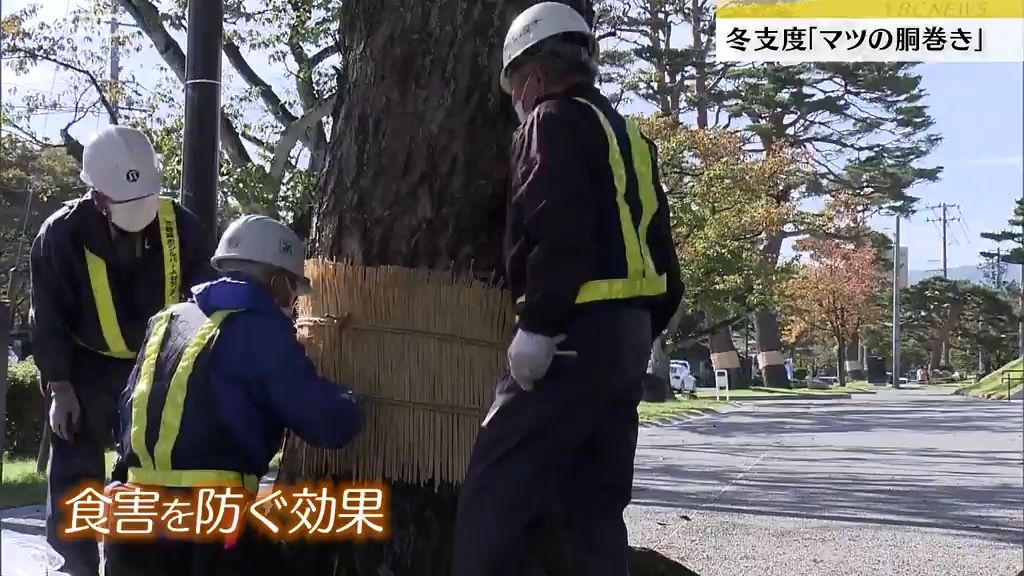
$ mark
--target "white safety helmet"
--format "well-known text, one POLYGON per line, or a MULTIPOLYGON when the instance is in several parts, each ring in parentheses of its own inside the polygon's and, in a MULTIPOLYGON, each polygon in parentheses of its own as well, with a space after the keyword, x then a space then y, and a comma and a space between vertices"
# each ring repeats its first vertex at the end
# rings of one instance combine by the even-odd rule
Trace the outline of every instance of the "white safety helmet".
POLYGON ((311 285, 309 279, 304 276, 305 244, 289 227, 269 217, 258 215, 247 215, 239 218, 230 224, 221 237, 211 263, 215 269, 222 270, 220 264, 226 261, 242 261, 268 265, 288 271, 299 279, 299 296, 311 293, 311 285))
POLYGON ((500 79, 503 90, 507 93, 511 93, 511 87, 508 73, 510 64, 530 48, 546 39, 565 33, 578 33, 587 38, 589 42, 587 49, 591 58, 596 54, 597 44, 591 29, 582 15, 570 6, 557 2, 541 2, 526 9, 513 21, 506 35, 503 47, 502 69, 500 79))

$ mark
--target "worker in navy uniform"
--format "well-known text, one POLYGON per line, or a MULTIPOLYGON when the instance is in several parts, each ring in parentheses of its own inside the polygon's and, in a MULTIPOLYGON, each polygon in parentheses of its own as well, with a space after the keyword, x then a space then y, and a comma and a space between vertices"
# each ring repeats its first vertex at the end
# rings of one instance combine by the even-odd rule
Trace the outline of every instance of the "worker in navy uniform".
MULTIPOLYGON (((234 488, 257 494, 259 478, 265 475, 287 428, 313 446, 336 449, 352 441, 363 425, 357 401, 348 389, 318 376, 298 339, 291 315, 297 297, 310 291, 310 282, 303 275, 305 249, 300 239, 287 226, 264 216, 245 216, 228 226, 213 257, 213 266, 225 276, 192 289, 193 299, 165 310, 151 320, 145 344, 120 403, 122 437, 113 476, 116 483, 186 492, 203 485, 234 488)), ((274 547, 249 528, 234 542, 197 542, 169 536, 142 544, 107 539, 107 576, 175 576, 276 574, 274 547)))
POLYGON ((49 422, 51 447, 48 473, 47 540, 64 559, 64 571, 73 576, 90 576, 98 574, 98 549, 95 541, 63 539, 59 533, 63 517, 58 506, 83 482, 105 480, 104 448, 113 445, 117 420, 117 399, 124 388, 151 315, 187 297, 189 288, 214 276, 209 260, 213 240, 197 218, 177 203, 159 196, 161 175, 152 144, 142 132, 125 126, 111 126, 98 133, 84 148, 81 177, 91 190, 81 199, 67 203, 44 222, 32 246, 30 260, 32 309, 31 327, 35 361, 41 373, 44 394, 50 395, 49 422))
POLYGON ((621 515, 630 500, 641 387, 653 339, 663 331, 679 305, 683 292, 665 195, 658 181, 656 150, 631 121, 622 117, 596 88, 595 39, 584 18, 562 3, 547 2, 533 5, 515 19, 505 39, 501 85, 511 95, 521 124, 514 136, 506 235, 507 279, 516 302, 518 328, 508 351, 509 371, 497 384, 496 398, 479 431, 462 490, 457 516, 453 575, 458 576, 526 575, 533 527, 553 513, 565 528, 560 546, 563 573, 581 576, 627 575, 627 532, 621 515))

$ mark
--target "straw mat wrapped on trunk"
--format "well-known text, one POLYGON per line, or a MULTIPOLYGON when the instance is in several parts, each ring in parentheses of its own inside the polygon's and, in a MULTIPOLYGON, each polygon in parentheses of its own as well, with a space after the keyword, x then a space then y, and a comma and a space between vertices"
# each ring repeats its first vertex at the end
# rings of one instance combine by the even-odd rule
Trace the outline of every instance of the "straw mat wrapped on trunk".
POLYGON ((479 425, 492 400, 494 381, 506 367, 506 349, 514 327, 514 314, 508 292, 478 281, 454 277, 451 273, 395 267, 370 268, 310 259, 305 266, 315 292, 299 301, 299 326, 308 336, 307 350, 324 377, 347 384, 364 400, 365 430, 353 444, 341 450, 320 450, 291 437, 282 465, 293 478, 321 478, 329 476, 350 476, 357 480, 461 482, 479 425))

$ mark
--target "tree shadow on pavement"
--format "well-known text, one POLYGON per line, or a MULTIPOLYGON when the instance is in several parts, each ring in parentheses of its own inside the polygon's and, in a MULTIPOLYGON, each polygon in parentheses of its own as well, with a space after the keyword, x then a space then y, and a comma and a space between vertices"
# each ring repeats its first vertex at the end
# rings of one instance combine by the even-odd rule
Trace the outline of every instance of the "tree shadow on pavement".
POLYGON ((1004 444, 1009 432, 1020 429, 1021 406, 961 406, 951 410, 948 401, 919 400, 895 404, 882 402, 872 406, 831 405, 830 409, 778 406, 763 412, 734 413, 719 419, 707 419, 685 423, 685 435, 663 431, 642 436, 636 462, 633 503, 637 505, 764 516, 952 530, 991 540, 1024 545, 1024 488, 1021 477, 1021 452, 985 444, 986 433, 1000 433, 1004 444), (921 445, 893 446, 884 432, 901 429, 949 434, 979 434, 978 450, 921 445), (855 432, 883 432, 863 446, 841 436, 812 439, 815 434, 847 434, 855 432))
POLYGON ((944 433, 973 432, 1006 432, 1008 428, 1007 419, 1020 422, 1022 418, 1022 405, 987 401, 916 400, 911 402, 847 402, 843 405, 824 405, 783 403, 775 404, 770 412, 749 412, 731 413, 729 419, 708 418, 689 422, 686 430, 720 437, 757 435, 770 430, 772 434, 787 435, 818 433, 830 433, 927 430, 944 433), (965 410, 964 403, 970 403, 970 410, 965 410))

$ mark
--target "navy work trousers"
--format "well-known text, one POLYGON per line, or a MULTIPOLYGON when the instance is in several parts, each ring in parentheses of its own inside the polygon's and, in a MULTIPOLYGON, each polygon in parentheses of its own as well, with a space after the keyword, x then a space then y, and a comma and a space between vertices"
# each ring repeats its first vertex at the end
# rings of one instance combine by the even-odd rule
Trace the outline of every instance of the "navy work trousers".
POLYGON ((276 545, 251 529, 245 531, 233 547, 225 548, 221 542, 196 542, 162 539, 150 542, 111 542, 106 545, 106 576, 275 576, 290 573, 281 566, 276 545))
POLYGON ((556 510, 564 528, 559 548, 561 564, 576 576, 626 576, 628 572, 628 540, 622 515, 631 498, 634 459, 638 426, 637 406, 652 340, 649 312, 625 303, 591 304, 574 320, 560 349, 577 351, 577 357, 556 356, 547 374, 527 393, 507 374, 498 382, 494 404, 477 437, 460 498, 455 537, 453 576, 521 576, 529 573, 533 530, 556 510))
POLYGON ((66 506, 62 504, 75 495, 75 491, 87 481, 103 486, 106 476, 104 452, 114 446, 118 425, 118 402, 132 368, 132 361, 85 358, 85 353, 80 353, 73 370, 72 384, 81 407, 81 412, 77 431, 71 441, 66 441, 50 431, 50 449, 47 490, 46 531, 48 544, 64 558, 63 572, 73 576, 97 576, 99 572, 99 553, 97 541, 87 539, 68 539, 61 537, 61 530, 71 520, 63 513, 66 506))

